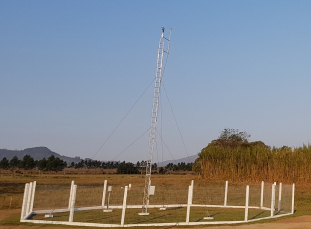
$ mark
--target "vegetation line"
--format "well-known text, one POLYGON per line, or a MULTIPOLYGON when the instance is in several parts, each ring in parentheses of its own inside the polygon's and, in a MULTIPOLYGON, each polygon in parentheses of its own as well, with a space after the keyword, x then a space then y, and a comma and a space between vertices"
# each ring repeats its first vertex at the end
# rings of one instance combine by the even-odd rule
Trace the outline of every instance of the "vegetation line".
POLYGON ((285 146, 279 148, 266 146, 262 141, 248 142, 249 135, 245 132, 240 132, 234 129, 225 129, 221 134, 218 139, 214 140, 206 147, 202 150, 194 165, 193 170, 202 174, 203 178, 223 179, 221 180, 246 181, 257 182, 262 180, 274 182, 281 181, 279 182, 309 183, 311 179, 311 149, 310 145, 296 148, 292 148, 285 146))

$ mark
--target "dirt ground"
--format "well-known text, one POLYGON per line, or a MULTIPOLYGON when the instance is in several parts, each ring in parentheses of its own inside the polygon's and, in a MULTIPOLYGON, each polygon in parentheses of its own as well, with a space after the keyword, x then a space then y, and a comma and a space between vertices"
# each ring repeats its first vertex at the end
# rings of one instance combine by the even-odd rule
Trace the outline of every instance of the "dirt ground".
POLYGON ((213 229, 264 229, 293 229, 311 229, 311 215, 303 215, 305 216, 301 216, 290 218, 277 220, 272 222, 252 224, 238 225, 219 226, 207 227, 200 227, 200 229, 208 229, 206 228, 213 229))
MULTIPOLYGON (((311 229, 311 215, 306 215, 290 218, 277 220, 272 222, 252 224, 239 225, 217 226, 213 226, 205 227, 207 226, 194 227, 192 228, 209 229, 263 229, 261 228, 268 229, 276 229, 280 228, 285 229, 311 229)), ((40 228, 51 229, 62 229, 66 227, 49 226, 45 225, 44 226, 31 224, 30 226, 24 225, 0 225, 0 229, 11 229, 15 228, 20 229, 36 229, 40 228)), ((11 211, 0 211, 0 221, 5 219, 12 215, 12 214, 16 214, 20 212, 20 210, 13 210, 11 211)), ((70 227, 68 228, 76 229, 87 228, 85 227, 70 227)), ((177 227, 166 227, 172 229, 177 227)), ((178 229, 184 229, 179 226, 178 229)), ((186 227, 188 229, 191 227, 186 227)))

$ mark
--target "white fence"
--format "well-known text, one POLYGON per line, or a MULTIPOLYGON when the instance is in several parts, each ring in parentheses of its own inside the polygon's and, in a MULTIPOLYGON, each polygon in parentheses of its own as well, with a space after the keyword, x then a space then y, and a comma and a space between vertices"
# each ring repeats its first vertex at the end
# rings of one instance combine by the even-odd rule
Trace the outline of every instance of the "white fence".
POLYGON ((236 224, 286 216, 294 213, 294 203, 295 185, 270 184, 261 183, 261 184, 243 186, 234 184, 230 185, 227 180, 225 185, 216 192, 214 186, 210 190, 208 186, 195 186, 193 180, 187 189, 182 189, 172 193, 171 198, 167 198, 170 194, 170 190, 165 187, 156 191, 157 198, 150 198, 151 202, 148 207, 150 214, 149 216, 138 216, 138 212, 142 209, 142 198, 143 194, 141 188, 133 187, 129 185, 113 191, 105 179, 103 187, 94 187, 91 189, 84 186, 79 187, 72 181, 70 187, 54 187, 37 186, 36 181, 26 184, 24 194, 21 216, 21 222, 25 222, 45 224, 55 224, 79 226, 102 227, 121 227, 144 226, 168 226, 177 225, 236 224), (97 206, 79 206, 85 204, 82 200, 93 198, 98 204, 97 206), (49 206, 39 206, 34 209, 34 202, 40 199, 45 204, 44 200, 48 200, 49 206), (49 200, 51 193, 57 196, 62 206, 58 207, 54 206, 58 202, 49 200), (233 215, 228 218, 221 216, 222 212, 233 215), (65 192, 69 193, 69 200, 65 201, 66 197, 65 192), (35 198, 36 190, 36 186, 38 189, 38 199, 35 198), (170 218, 165 216, 165 209, 170 218), (236 210, 237 214, 230 214, 236 210), (101 195, 101 199, 95 198, 101 195), (84 197, 79 199, 79 195, 84 197), (48 192, 41 191, 46 189, 48 192))

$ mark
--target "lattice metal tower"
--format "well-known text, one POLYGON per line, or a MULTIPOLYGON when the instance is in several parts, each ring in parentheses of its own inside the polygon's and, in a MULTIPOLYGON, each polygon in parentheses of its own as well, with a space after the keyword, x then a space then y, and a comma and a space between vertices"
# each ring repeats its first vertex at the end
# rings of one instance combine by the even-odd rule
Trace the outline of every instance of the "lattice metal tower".
POLYGON ((163 26, 162 32, 159 43, 158 49, 157 64, 155 81, 153 101, 152 110, 151 121, 151 125, 149 137, 148 155, 148 159, 146 163, 146 173, 144 190, 144 194, 142 212, 141 216, 150 214, 147 212, 149 203, 151 179, 152 163, 154 147, 155 147, 156 128, 158 112, 159 99, 162 74, 163 60, 164 53, 169 53, 170 38, 171 34, 171 29, 170 32, 169 39, 164 38, 164 32, 165 28, 163 26), (165 46, 164 41, 166 40, 168 41, 167 50, 164 50, 165 46))

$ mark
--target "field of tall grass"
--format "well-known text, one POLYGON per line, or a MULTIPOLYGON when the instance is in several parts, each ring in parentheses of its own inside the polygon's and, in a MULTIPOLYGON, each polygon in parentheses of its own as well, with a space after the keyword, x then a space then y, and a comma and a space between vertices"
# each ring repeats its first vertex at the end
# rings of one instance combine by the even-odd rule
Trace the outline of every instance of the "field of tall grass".
POLYGON ((311 145, 292 149, 288 147, 277 148, 261 147, 243 147, 231 148, 207 146, 200 154, 201 168, 203 177, 207 179, 214 179, 221 180, 228 179, 235 182, 260 182, 262 179, 270 182, 278 181, 286 183, 307 184, 311 183, 311 145))

